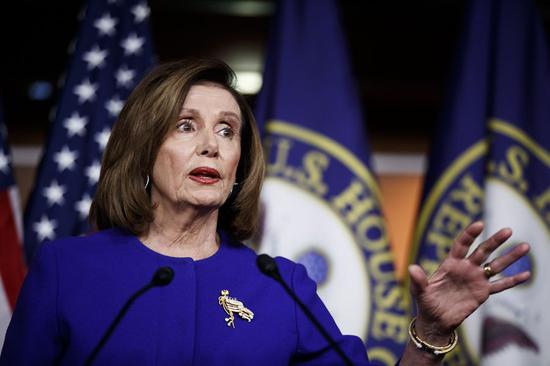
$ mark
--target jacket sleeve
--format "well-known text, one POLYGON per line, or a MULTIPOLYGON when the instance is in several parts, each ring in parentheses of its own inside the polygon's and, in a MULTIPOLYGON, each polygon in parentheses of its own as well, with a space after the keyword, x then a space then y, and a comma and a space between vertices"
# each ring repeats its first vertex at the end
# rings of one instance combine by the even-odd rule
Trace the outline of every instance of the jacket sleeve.
POLYGON ((61 356, 63 348, 63 340, 61 336, 57 313, 58 283, 57 262, 54 244, 42 244, 36 255, 22 286, 10 324, 7 331, 5 340, 0 357, 0 366, 17 365, 21 366, 40 365, 55 365, 61 356))
MULTIPOLYGON (((359 337, 342 334, 328 310, 316 292, 316 283, 308 277, 305 268, 300 264, 295 264, 291 279, 291 286, 297 295, 323 326, 349 359, 354 366, 366 365, 370 365, 366 351, 365 346, 359 337)), ((295 308, 296 316, 296 323, 298 338, 297 348, 292 361, 292 365, 343 365, 345 364, 336 351, 332 349, 327 341, 315 326, 307 317, 300 307, 296 304, 295 308)))

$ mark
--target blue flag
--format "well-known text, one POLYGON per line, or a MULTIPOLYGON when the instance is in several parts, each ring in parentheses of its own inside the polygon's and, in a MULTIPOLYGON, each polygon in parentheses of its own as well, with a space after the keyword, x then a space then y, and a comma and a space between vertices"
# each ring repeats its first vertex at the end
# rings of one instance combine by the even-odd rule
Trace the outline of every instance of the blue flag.
POLYGON ((148 69, 152 66, 154 60, 148 23, 149 8, 144 0, 89 0, 85 10, 69 68, 48 141, 37 175, 35 186, 25 212, 25 247, 27 258, 31 258, 38 244, 44 241, 60 237, 85 233, 88 229, 87 217, 99 176, 102 155, 110 134, 111 128, 129 93, 148 69))
POLYGON ((473 220, 484 219, 486 236, 505 226, 513 228, 514 235, 496 254, 502 253, 523 240, 533 245, 530 254, 518 264, 504 270, 503 276, 531 269, 532 280, 510 291, 494 295, 461 327, 459 348, 446 358, 447 365, 547 365, 550 358, 549 342, 550 314, 547 310, 550 299, 550 176, 550 62, 543 26, 531 1, 517 0, 493 0, 489 1, 472 1, 467 11, 465 25, 449 96, 433 146, 415 240, 414 259, 431 273, 446 255, 455 237, 473 220))
POLYGON ((263 86, 255 113, 265 135, 264 145, 268 156, 268 171, 262 194, 263 215, 261 235, 256 240, 261 243, 260 250, 275 255, 283 255, 305 265, 310 277, 317 282, 318 291, 343 333, 357 335, 366 341, 371 361, 381 365, 394 365, 406 340, 407 314, 401 290, 396 281, 392 256, 380 206, 380 194, 369 163, 369 152, 360 103, 347 53, 346 44, 335 0, 289 0, 280 2, 265 66, 263 86))

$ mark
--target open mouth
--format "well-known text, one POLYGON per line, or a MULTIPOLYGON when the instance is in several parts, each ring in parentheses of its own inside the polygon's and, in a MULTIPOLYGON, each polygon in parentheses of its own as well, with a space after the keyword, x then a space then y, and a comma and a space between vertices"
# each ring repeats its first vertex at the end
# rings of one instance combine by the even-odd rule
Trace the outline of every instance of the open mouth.
POLYGON ((219 172, 215 169, 206 167, 200 167, 192 170, 189 174, 190 179, 199 183, 204 184, 211 184, 215 183, 220 180, 220 176, 219 172))

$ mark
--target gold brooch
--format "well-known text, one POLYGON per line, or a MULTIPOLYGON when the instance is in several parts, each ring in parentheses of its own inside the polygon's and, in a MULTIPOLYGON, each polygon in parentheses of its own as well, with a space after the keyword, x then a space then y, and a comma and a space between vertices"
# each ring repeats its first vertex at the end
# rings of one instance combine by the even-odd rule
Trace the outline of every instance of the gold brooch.
POLYGON ((230 316, 224 319, 226 320, 228 326, 232 326, 234 329, 234 317, 233 313, 237 313, 241 318, 249 322, 254 318, 254 313, 245 307, 243 303, 235 298, 229 297, 229 291, 224 289, 218 299, 219 304, 223 307, 224 311, 230 316))

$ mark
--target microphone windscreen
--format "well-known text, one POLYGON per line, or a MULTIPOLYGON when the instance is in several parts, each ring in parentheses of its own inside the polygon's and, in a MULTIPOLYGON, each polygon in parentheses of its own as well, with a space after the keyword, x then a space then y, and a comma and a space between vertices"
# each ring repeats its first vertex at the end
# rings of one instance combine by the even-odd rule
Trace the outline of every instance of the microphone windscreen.
POLYGON ((280 275, 279 274, 278 267, 274 259, 270 256, 266 254, 262 254, 258 256, 256 261, 259 268, 263 273, 271 277, 280 275))
POLYGON ((161 267, 157 269, 157 270, 154 274, 152 281, 153 284, 157 286, 165 286, 169 284, 172 280, 174 276, 174 272, 172 268, 165 266, 166 267, 161 267))

